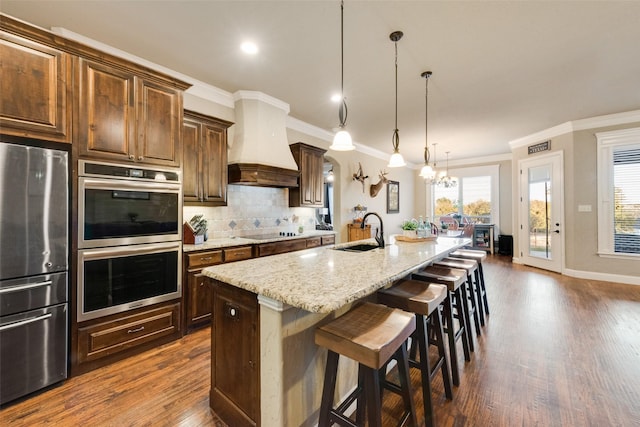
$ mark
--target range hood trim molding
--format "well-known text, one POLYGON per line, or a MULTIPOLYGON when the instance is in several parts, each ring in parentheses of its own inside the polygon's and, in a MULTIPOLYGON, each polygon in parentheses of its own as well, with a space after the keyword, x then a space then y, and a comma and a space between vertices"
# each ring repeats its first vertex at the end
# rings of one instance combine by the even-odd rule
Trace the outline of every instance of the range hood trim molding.
POLYGON ((287 116, 290 111, 290 105, 285 102, 259 91, 239 90, 233 93, 233 98, 234 102, 241 100, 255 100, 272 106, 284 111, 287 116))
POLYGON ((293 188, 298 187, 298 178, 300 174, 299 170, 294 170, 253 163, 236 163, 228 165, 228 184, 235 185, 240 185, 282 188, 293 188))

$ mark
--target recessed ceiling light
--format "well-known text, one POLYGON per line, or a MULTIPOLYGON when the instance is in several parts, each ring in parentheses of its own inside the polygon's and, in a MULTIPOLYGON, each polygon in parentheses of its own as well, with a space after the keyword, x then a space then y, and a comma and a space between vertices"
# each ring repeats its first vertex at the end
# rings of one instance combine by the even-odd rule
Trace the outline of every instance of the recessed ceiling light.
POLYGON ((241 43, 241 48, 243 52, 253 55, 258 53, 258 47, 255 43, 248 41, 241 43))
POLYGON ((338 93, 331 96, 331 101, 337 103, 341 101, 342 99, 342 95, 338 93))

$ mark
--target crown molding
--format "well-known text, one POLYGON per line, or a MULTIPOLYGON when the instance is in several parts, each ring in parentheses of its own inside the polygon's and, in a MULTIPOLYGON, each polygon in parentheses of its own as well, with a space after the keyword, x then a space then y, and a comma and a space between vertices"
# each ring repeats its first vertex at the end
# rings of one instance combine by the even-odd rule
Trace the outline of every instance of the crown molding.
POLYGON ((239 90, 233 93, 233 98, 235 102, 242 100, 256 100, 273 106, 284 111, 288 115, 290 111, 290 105, 287 103, 276 98, 259 91, 239 90))
POLYGON ((577 131, 631 123, 640 122, 640 110, 634 110, 632 111, 606 115, 566 122, 562 124, 537 132, 521 138, 510 141, 509 145, 512 151, 517 148, 559 136, 565 134, 577 131))

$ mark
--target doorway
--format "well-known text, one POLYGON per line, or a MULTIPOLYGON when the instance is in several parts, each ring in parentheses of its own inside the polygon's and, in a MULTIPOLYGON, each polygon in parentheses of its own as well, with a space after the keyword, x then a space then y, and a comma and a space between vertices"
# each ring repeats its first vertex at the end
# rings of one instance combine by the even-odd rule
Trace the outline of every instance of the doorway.
POLYGON ((553 153, 519 161, 519 187, 520 191, 519 208, 519 253, 522 263, 535 267, 561 273, 564 265, 564 212, 563 151, 553 153))

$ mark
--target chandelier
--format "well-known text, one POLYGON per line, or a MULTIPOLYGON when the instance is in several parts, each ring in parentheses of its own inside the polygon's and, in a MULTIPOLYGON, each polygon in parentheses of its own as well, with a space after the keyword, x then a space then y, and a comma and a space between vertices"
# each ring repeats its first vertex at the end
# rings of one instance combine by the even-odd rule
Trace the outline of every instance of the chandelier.
POLYGON ((448 163, 449 151, 447 151, 446 154, 446 171, 441 173, 441 174, 437 180, 436 185, 446 188, 451 188, 456 187, 457 183, 457 179, 450 176, 449 177, 448 168, 448 163))

